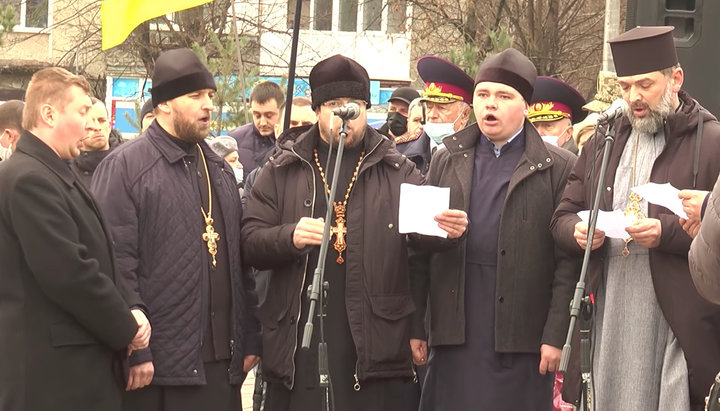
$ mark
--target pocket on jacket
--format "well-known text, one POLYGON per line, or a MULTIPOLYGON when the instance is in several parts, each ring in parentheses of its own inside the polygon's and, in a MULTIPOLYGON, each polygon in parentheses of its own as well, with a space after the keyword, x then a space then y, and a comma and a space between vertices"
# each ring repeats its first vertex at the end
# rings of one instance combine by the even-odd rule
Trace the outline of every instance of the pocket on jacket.
POLYGON ((56 347, 78 345, 91 345, 100 344, 99 340, 79 325, 71 324, 55 324, 50 326, 50 334, 51 346, 56 347))
POLYGON ((373 315, 368 318, 368 345, 366 349, 370 360, 368 365, 370 369, 386 369, 395 365, 407 365, 410 358, 409 339, 410 315, 416 310, 410 295, 385 295, 383 296, 369 296, 373 315))

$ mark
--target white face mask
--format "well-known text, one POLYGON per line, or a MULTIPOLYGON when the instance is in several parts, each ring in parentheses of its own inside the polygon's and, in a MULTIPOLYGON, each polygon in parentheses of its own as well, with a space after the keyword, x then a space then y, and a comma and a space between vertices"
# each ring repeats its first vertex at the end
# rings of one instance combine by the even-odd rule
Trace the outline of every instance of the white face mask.
POLYGON ((571 127, 572 126, 568 126, 557 136, 541 136, 542 140, 546 142, 555 146, 559 146, 558 141, 559 143, 560 136, 563 136, 571 127))
POLYGON ((558 146, 558 142, 559 136, 541 136, 542 140, 546 142, 555 146, 558 146))
POLYGON ((444 137, 451 135, 455 133, 454 126, 455 122, 462 116, 462 110, 453 122, 445 123, 438 123, 426 122, 423 129, 426 134, 437 144, 441 144, 444 137))
POLYGON ((424 126, 424 132, 437 144, 441 144, 443 138, 454 133, 454 123, 433 123, 427 122, 424 126))
POLYGON ((232 168, 235 176, 236 182, 238 184, 240 184, 243 180, 244 175, 243 174, 243 169, 235 168, 234 167, 232 168))

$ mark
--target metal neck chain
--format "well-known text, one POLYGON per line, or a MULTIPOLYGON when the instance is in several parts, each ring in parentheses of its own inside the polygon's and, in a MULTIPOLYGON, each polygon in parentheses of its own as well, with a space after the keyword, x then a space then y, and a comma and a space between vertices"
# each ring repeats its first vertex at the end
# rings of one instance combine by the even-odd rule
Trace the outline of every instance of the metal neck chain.
MULTIPOLYGON (((352 188, 357 178, 360 166, 364 157, 365 151, 363 150, 360 155, 360 157, 356 166, 352 177, 345 194, 344 200, 341 205, 344 207, 346 207, 352 188)), ((327 194, 330 195, 331 191, 326 179, 324 172, 319 160, 318 156, 318 152, 316 148, 313 150, 314 158, 315 163, 318 168, 322 181, 326 188, 327 194)), ((338 202, 333 201, 333 205, 337 205, 338 202)))

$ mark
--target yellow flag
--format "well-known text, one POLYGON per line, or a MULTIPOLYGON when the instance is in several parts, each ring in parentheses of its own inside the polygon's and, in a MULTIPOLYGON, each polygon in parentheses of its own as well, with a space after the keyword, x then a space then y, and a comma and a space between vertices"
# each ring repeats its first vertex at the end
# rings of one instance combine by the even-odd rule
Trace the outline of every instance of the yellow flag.
POLYGON ((170 1, 154 0, 103 0, 101 6, 102 50, 106 50, 121 44, 138 25, 145 21, 178 11, 187 9, 211 2, 213 0, 174 0, 170 1))

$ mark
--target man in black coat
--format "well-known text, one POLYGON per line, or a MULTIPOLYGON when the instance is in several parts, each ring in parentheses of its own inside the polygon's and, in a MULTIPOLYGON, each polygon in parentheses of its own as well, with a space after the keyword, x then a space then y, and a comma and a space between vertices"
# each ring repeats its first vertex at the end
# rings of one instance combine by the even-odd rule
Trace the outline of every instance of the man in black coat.
MULTIPOLYGON (((263 375, 268 384, 265 409, 269 411, 320 410, 324 391, 319 387, 318 360, 319 332, 313 334, 309 350, 301 350, 302 326, 307 320, 308 302, 304 294, 313 277, 312 273, 320 258, 317 246, 321 244, 327 207, 333 206, 331 249, 327 255, 325 278, 329 284, 324 325, 317 327, 327 338, 329 373, 332 383, 331 401, 335 410, 395 411, 408 409, 413 386, 409 382, 414 375, 409 344, 411 314, 414 310, 410 287, 405 236, 398 232, 400 185, 404 183, 421 184, 424 179, 411 161, 396 151, 392 143, 366 124, 366 108, 370 106, 369 78, 366 70, 355 61, 340 55, 335 55, 316 64, 309 76, 313 107, 319 118, 316 125, 290 129, 280 137, 278 150, 259 171, 246 205, 243 228, 245 239, 243 249, 248 262, 259 269, 272 269, 267 297, 258 313, 263 326, 263 375), (326 201, 330 177, 335 169, 335 153, 328 155, 330 146, 337 147, 341 122, 332 112, 348 103, 357 104, 358 116, 350 120, 341 163, 338 167, 337 196, 331 201, 326 201)), ((450 236, 457 237, 464 232, 464 227, 446 227, 450 236)), ((458 211, 459 219, 465 221, 464 213, 458 211)))
POLYGON ((89 86, 85 79, 57 67, 36 72, 29 85, 23 123, 26 130, 13 156, 0 165, 0 266, 0 407, 4 411, 47 410, 97 410, 120 411, 120 381, 113 373, 114 359, 127 355, 126 347, 132 350, 146 347, 150 336, 149 325, 140 311, 132 312, 113 284, 114 270, 110 242, 93 199, 64 162, 78 155, 80 140, 87 132, 87 114, 90 107, 89 86))
POLYGON ((149 349, 135 352, 129 358, 129 375, 123 408, 132 411, 159 410, 174 411, 207 409, 215 411, 240 409, 238 389, 248 371, 257 363, 260 350, 259 324, 253 319, 256 302, 253 278, 242 269, 240 235, 241 204, 232 168, 205 143, 209 128, 215 84, 212 75, 190 49, 177 49, 162 53, 156 62, 153 78, 152 97, 156 118, 142 136, 118 147, 99 165, 93 178, 92 189, 108 219, 118 260, 118 285, 131 305, 141 307, 147 312, 155 330, 149 349))

